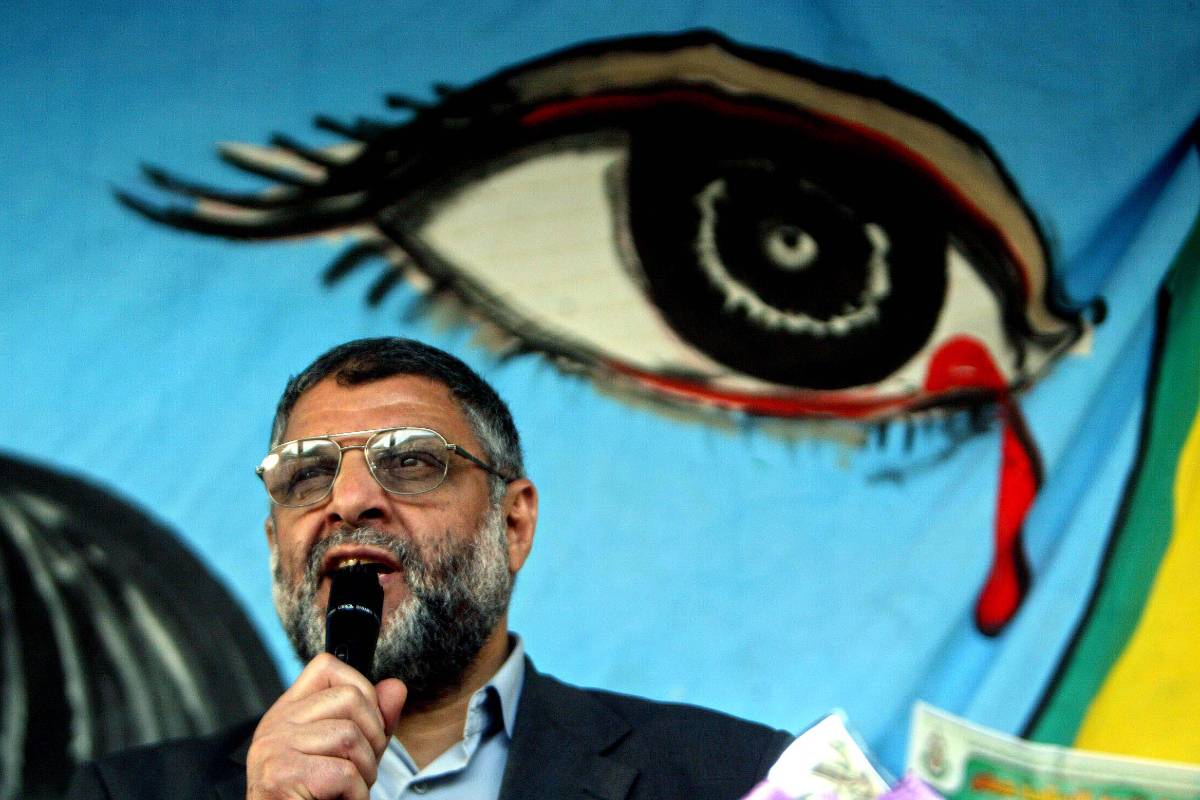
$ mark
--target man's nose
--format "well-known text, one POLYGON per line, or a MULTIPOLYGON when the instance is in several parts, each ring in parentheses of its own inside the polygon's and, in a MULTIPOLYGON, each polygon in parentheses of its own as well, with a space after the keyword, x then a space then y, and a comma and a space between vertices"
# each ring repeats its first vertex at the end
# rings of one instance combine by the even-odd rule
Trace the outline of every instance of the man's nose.
POLYGON ((335 480, 326 512, 331 523, 348 523, 356 525, 366 521, 377 520, 385 515, 386 503, 386 493, 371 473, 361 448, 348 448, 342 454, 342 461, 338 476, 335 480))

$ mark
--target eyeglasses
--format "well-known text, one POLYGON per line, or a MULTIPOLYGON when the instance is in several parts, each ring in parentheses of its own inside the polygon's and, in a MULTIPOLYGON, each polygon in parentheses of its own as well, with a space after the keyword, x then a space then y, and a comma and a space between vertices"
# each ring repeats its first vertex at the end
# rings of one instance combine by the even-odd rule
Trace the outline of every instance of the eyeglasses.
POLYGON ((328 497, 339 473, 343 454, 346 450, 361 449, 372 476, 389 494, 414 495, 432 491, 443 483, 448 472, 451 453, 457 454, 490 473, 507 481, 507 477, 458 445, 449 443, 436 431, 423 428, 399 427, 342 433, 294 440, 282 443, 271 449, 256 470, 273 502, 284 507, 300 507, 314 504, 328 497), (369 436, 363 444, 342 446, 334 439, 369 436))

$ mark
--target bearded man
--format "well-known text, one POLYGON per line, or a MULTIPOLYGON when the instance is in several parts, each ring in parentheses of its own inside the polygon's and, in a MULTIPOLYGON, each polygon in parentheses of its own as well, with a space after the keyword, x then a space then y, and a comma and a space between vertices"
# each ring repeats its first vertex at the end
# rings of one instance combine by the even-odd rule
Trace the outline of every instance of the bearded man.
POLYGON ((508 408, 491 387, 457 358, 411 339, 367 339, 331 349, 289 382, 277 408, 269 453, 258 468, 272 504, 265 526, 278 614, 305 669, 262 718, 221 734, 130 751, 80 768, 69 797, 271 800, 290 798, 377 800, 400 798, 656 798, 734 800, 750 789, 789 742, 789 735, 703 709, 572 687, 536 671, 506 621, 514 579, 530 553, 537 520, 537 489, 525 475, 519 438, 508 408), (324 613, 333 572, 357 562, 373 565, 383 592, 382 627, 369 677, 324 652, 324 613))

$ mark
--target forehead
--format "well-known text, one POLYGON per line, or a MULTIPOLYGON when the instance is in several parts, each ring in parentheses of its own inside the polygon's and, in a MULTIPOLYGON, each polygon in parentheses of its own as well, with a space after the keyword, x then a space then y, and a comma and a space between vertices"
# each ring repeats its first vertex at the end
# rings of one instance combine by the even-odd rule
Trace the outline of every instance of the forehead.
POLYGON ((468 447, 476 443, 468 421, 447 387, 441 382, 420 376, 400 375, 351 386, 340 386, 333 377, 325 378, 302 395, 293 408, 283 435, 283 441, 310 436, 401 426, 425 427, 436 430, 452 442, 459 442, 468 447))

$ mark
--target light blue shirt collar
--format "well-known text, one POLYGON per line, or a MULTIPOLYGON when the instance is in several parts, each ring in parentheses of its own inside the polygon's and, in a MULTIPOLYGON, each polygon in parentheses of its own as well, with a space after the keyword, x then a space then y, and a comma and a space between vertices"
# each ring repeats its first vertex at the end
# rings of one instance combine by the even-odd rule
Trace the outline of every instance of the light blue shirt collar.
POLYGON ((494 689, 499 699, 504 727, 507 736, 511 740, 516 720, 518 706, 525 675, 525 663, 523 643, 519 636, 510 633, 511 651, 509 656, 492 678, 480 691, 486 691, 490 686, 494 689))
POLYGON ((462 739, 420 770, 397 738, 391 739, 381 761, 376 782, 370 791, 372 800, 387 800, 418 795, 432 799, 443 796, 497 797, 514 728, 525 672, 523 642, 515 635, 510 635, 511 650, 507 659, 485 685, 471 695, 468 704, 462 739))

